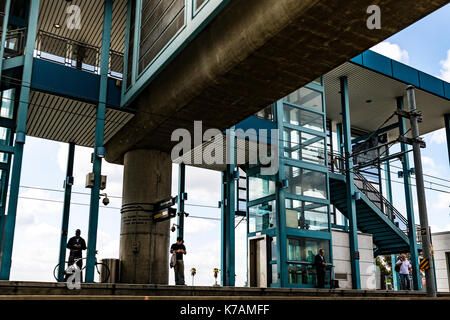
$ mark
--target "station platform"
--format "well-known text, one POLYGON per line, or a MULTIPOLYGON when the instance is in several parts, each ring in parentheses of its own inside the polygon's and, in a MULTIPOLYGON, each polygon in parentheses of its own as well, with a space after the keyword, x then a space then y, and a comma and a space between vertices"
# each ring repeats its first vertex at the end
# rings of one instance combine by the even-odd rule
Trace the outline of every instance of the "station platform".
MULTIPOLYGON (((181 286, 138 284, 81 284, 81 289, 68 289, 65 283, 6 281, 0 281, 0 300, 11 299, 23 299, 27 300, 40 299, 49 299, 62 300, 69 299, 92 300, 99 299, 107 300, 111 299, 120 300, 266 300, 314 300, 318 299, 375 300, 417 300, 428 299, 425 291, 396 291, 374 290, 322 289, 262 288, 231 287, 195 286, 181 286)), ((450 300, 450 292, 439 292, 437 299, 450 300)))

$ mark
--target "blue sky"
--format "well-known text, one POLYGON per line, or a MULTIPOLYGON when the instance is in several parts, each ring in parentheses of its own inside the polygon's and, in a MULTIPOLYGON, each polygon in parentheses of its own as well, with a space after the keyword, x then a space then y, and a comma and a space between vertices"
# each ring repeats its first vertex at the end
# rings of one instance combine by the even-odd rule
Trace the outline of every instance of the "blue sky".
MULTIPOLYGON (((57 262, 59 244, 62 204, 28 199, 25 198, 39 198, 62 201, 64 195, 60 192, 25 188, 21 188, 14 248, 11 280, 33 280, 52 281, 52 271, 57 262)), ((220 222, 214 219, 220 218, 220 210, 216 207, 220 197, 220 173, 187 167, 187 190, 190 204, 199 204, 211 206, 207 208, 187 206, 187 211, 192 215, 186 221, 186 242, 188 253, 186 260, 187 283, 192 282, 188 274, 191 267, 197 268, 196 285, 211 285, 214 281, 212 269, 220 266, 220 222), (211 219, 197 219, 192 216, 203 216, 211 219)), ((450 4, 388 39, 381 45, 377 46, 375 50, 435 76, 440 77, 450 82, 450 38, 448 34, 450 27, 450 4)), ((67 144, 28 137, 25 149, 21 185, 44 188, 62 190, 66 164, 67 144)), ((118 209, 121 204, 120 198, 114 198, 110 196, 120 197, 122 192, 122 167, 105 163, 102 172, 108 176, 108 186, 106 190, 112 201, 107 208, 101 205, 99 223, 98 244, 99 258, 118 257, 120 226, 120 213, 118 209)), ((444 129, 424 136, 428 147, 422 151, 425 173, 450 180, 450 171, 444 129)), ((429 220, 434 231, 450 230, 449 193, 426 190, 429 220)), ((91 150, 77 146, 76 151, 74 192, 89 193, 84 187, 85 175, 91 171, 90 155, 91 150)), ((241 223, 236 230, 236 263, 237 285, 243 285, 245 281, 246 258, 245 223, 241 223)), ((75 228, 80 228, 86 238, 88 218, 88 206, 72 205, 69 234, 73 235, 75 228)), ((394 182, 394 205, 405 215, 402 185, 394 182)), ((74 194, 72 200, 75 203, 89 204, 89 195, 74 194)), ((173 166, 172 186, 172 194, 176 193, 177 166, 173 166)), ((426 177, 426 180, 450 186, 450 183, 426 177)), ((170 280, 173 284, 173 276, 170 272, 170 280)), ((176 233, 171 233, 172 242, 176 233)))

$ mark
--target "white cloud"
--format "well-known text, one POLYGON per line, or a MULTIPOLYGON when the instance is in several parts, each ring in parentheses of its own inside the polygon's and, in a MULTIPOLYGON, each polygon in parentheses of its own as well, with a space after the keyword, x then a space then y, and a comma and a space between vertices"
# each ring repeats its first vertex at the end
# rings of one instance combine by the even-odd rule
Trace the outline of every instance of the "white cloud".
POLYGON ((446 142, 446 135, 445 128, 443 128, 433 132, 431 136, 430 142, 438 144, 442 144, 446 142))
POLYGON ((440 63, 441 67, 440 72, 440 77, 444 80, 450 82, 450 48, 447 52, 447 56, 445 60, 441 60, 440 63))
POLYGON ((436 166, 434 160, 431 158, 426 156, 422 156, 422 161, 423 165, 428 167, 433 168, 436 166))
POLYGON ((446 193, 438 193, 436 201, 432 201, 431 204, 431 208, 432 208, 434 212, 438 213, 445 212, 450 215, 450 194, 446 193))
POLYGON ((435 233, 442 232, 450 231, 450 224, 449 224, 445 226, 430 225, 431 231, 431 233, 435 233))
POLYGON ((399 45, 397 44, 391 43, 387 41, 385 41, 376 45, 369 50, 371 50, 390 58, 397 61, 404 63, 408 63, 409 61, 409 55, 407 50, 401 49, 399 45))
POLYGON ((218 223, 215 223, 210 220, 195 218, 191 218, 190 220, 189 218, 189 223, 186 223, 184 232, 187 235, 197 234, 207 232, 213 229, 217 224, 218 223))

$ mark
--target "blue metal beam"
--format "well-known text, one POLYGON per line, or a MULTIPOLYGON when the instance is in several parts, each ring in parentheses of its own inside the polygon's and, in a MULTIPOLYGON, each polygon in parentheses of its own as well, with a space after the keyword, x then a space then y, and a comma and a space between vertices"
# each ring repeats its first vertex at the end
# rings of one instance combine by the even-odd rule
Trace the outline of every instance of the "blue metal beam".
POLYGON ((37 27, 38 21, 40 0, 35 0, 30 3, 25 55, 23 72, 17 116, 17 125, 12 173, 11 177, 10 196, 8 206, 8 214, 5 226, 5 232, 1 267, 0 280, 9 280, 15 227, 18 201, 23 152, 26 135, 26 124, 30 93, 30 88, 28 84, 31 82, 34 47, 37 33, 37 27))
POLYGON ((346 191, 347 209, 349 221, 350 256, 352 275, 352 285, 353 289, 361 289, 359 257, 357 231, 356 208, 355 197, 354 199, 355 190, 353 168, 353 162, 351 156, 352 149, 351 136, 350 108, 349 104, 348 85, 348 80, 345 76, 340 78, 341 108, 342 106, 342 119, 344 142, 346 177, 346 191))
POLYGON ((450 114, 445 114, 444 117, 446 133, 447 146, 449 162, 450 164, 450 114))
MULTIPOLYGON (((285 189, 281 187, 282 180, 285 179, 284 162, 283 155, 284 157, 283 143, 281 142, 282 136, 278 137, 279 144, 278 151, 279 152, 278 156, 279 166, 276 183, 276 211, 277 215, 276 230, 277 256, 278 284, 282 287, 288 287, 288 277, 287 254, 287 237, 285 207, 285 189)), ((285 124, 283 119, 284 113, 283 101, 280 100, 275 103, 275 118, 279 132, 283 132, 285 124)))
POLYGON ((236 167, 235 164, 235 140, 234 127, 228 131, 227 139, 229 139, 227 146, 228 146, 227 155, 227 170, 222 173, 222 208, 221 231, 222 246, 221 255, 221 281, 223 286, 235 286, 235 208, 236 206, 235 201, 236 197, 235 195, 236 183, 233 177, 233 173, 236 167))
MULTIPOLYGON (((405 153, 402 156, 403 177, 406 207, 408 224, 408 234, 410 245, 410 249, 413 278, 413 286, 415 290, 421 290, 420 275, 418 256, 417 240, 415 222, 411 183, 409 159, 408 150, 408 145, 400 141, 401 151, 405 153)), ((407 132, 405 120, 404 118, 399 116, 399 132, 400 136, 406 136, 407 132)), ((402 96, 396 98, 398 109, 405 110, 404 105, 404 100, 402 96)))
POLYGON ((185 198, 185 165, 184 163, 180 163, 179 168, 178 190, 178 212, 179 214, 177 220, 178 229, 177 230, 177 236, 180 237, 184 238, 184 222, 185 198))
MULTIPOLYGON (((385 187, 387 200, 391 203, 393 203, 392 190, 391 174, 390 169, 390 165, 389 161, 385 161, 384 163, 385 175, 385 181, 386 185, 385 187)), ((398 274, 395 270, 394 265, 396 261, 396 256, 395 254, 391 255, 392 269, 392 282, 394 291, 399 289, 398 282, 398 274)), ((392 221, 392 212, 389 212, 389 217, 392 221)), ((389 153, 389 149, 387 149, 386 154, 388 157, 389 153)))
POLYGON ((2 30, 1 36, 0 51, 0 81, 2 78, 4 55, 6 38, 8 26, 10 11, 11 4, 11 0, 6 0, 5 6, 4 9, 4 14, 2 30))
POLYGON ((94 273, 96 249, 98 220, 99 199, 101 180, 101 171, 102 159, 104 152, 102 156, 99 155, 100 148, 103 148, 104 138, 104 127, 106 108, 109 59, 113 4, 114 0, 105 0, 105 7, 103 25, 101 56, 100 57, 100 80, 99 101, 97 109, 95 136, 93 164, 94 185, 91 191, 90 203, 89 222, 86 270, 86 282, 91 284, 94 280, 94 273))
MULTIPOLYGON (((6 216, 5 217, 6 209, 6 204, 8 192, 9 176, 10 178, 11 160, 12 158, 10 154, 6 154, 6 163, 2 163, 1 171, 0 190, 0 251, 2 246, 5 224, 6 216)), ((7 144, 13 144, 14 140, 13 130, 7 130, 6 140, 2 140, 2 143, 7 144)))
POLYGON ((394 129, 398 127, 398 123, 393 123, 377 130, 376 131, 365 134, 353 139, 352 142, 352 143, 356 143, 368 138, 369 137, 373 136, 377 136, 381 134, 389 131, 394 129))
POLYGON ((64 198, 61 233, 59 258, 58 281, 60 282, 64 281, 65 260, 66 256, 68 230, 70 210, 71 195, 73 180, 73 169, 74 161, 75 143, 69 143, 68 158, 66 176, 64 183, 64 190, 65 188, 64 198))

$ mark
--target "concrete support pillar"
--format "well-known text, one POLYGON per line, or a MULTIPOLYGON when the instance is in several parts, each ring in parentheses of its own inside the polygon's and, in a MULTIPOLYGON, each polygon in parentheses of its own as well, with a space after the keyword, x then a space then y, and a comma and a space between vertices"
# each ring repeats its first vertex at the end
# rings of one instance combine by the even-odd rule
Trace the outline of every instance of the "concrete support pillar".
POLYGON ((120 242, 121 283, 160 284, 168 284, 169 272, 169 234, 170 220, 154 223, 152 219, 152 214, 149 210, 149 204, 169 197, 171 193, 171 180, 172 164, 170 155, 156 150, 141 150, 128 151, 124 157, 123 196, 120 242))

